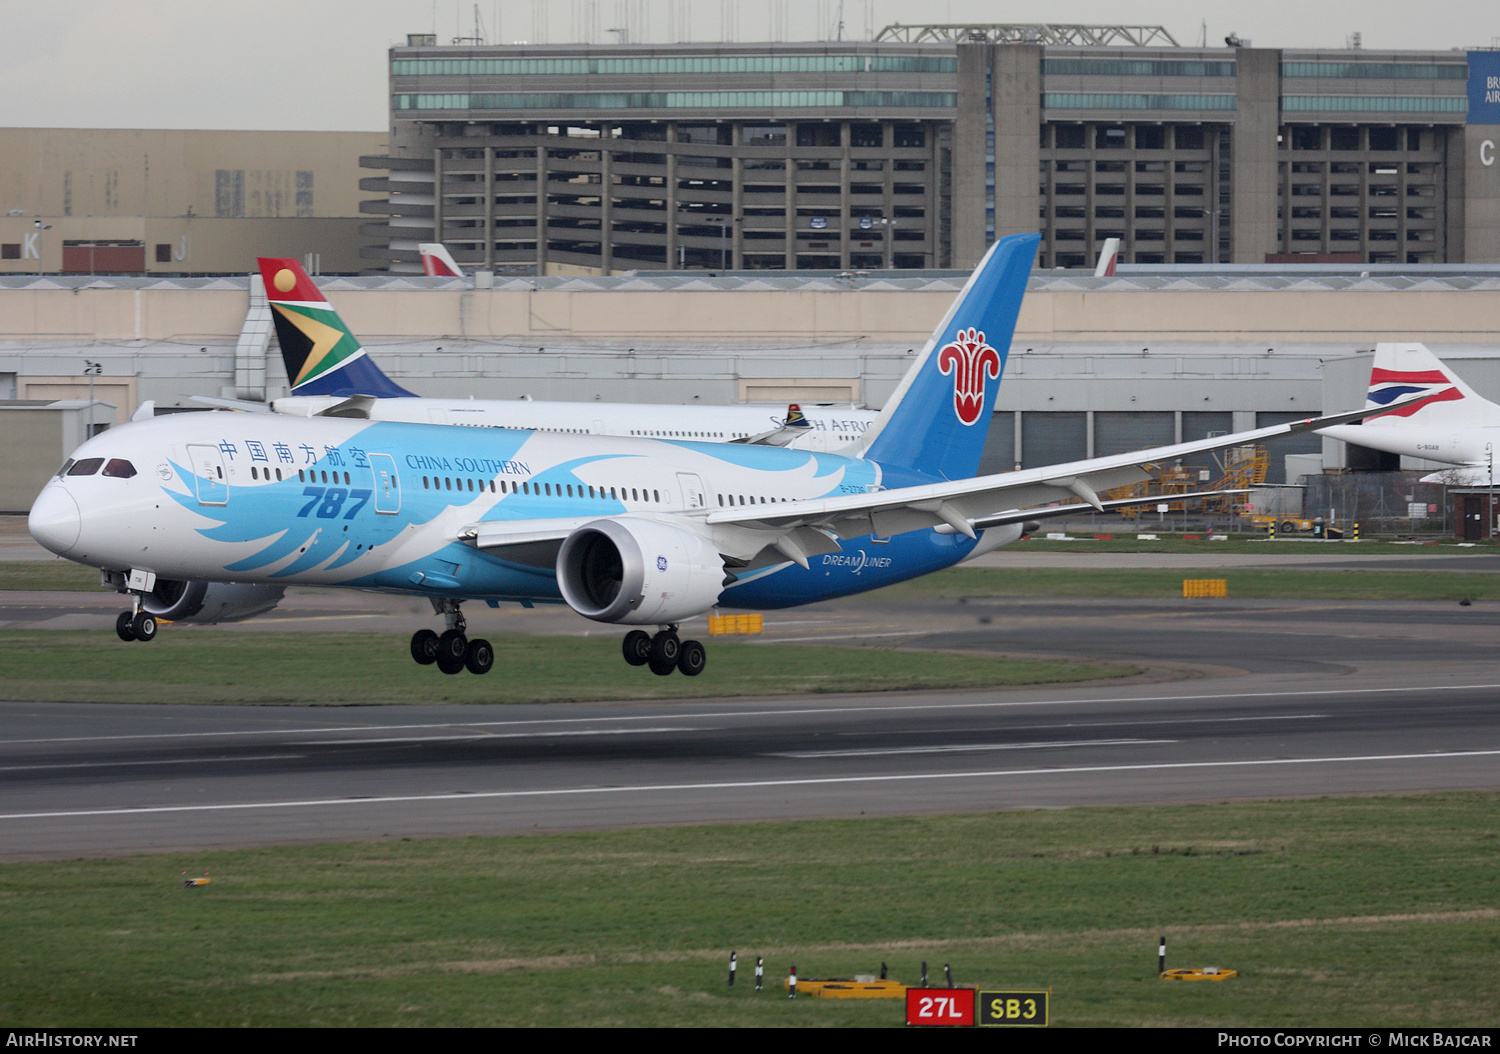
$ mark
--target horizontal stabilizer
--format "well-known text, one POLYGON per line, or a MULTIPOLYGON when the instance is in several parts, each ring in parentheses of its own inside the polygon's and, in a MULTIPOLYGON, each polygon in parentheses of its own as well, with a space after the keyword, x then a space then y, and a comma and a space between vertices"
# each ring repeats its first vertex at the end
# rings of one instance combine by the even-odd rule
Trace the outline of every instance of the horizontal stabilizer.
POLYGON ((204 405, 222 409, 226 409, 244 412, 269 413, 272 409, 269 404, 256 401, 194 395, 189 397, 190 401, 204 405))

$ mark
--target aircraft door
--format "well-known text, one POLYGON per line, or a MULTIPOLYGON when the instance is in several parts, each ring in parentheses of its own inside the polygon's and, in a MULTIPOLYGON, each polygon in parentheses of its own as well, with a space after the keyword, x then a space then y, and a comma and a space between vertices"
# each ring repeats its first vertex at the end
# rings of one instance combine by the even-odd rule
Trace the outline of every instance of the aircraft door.
POLYGON ((685 508, 689 510, 700 510, 706 508, 706 494, 700 477, 696 474, 684 473, 678 473, 678 479, 683 498, 685 508))
POLYGON ((371 453, 367 456, 374 476, 375 492, 375 510, 377 514, 394 514, 399 512, 401 503, 400 484, 394 460, 390 455, 371 453))
POLYGON ((227 505, 228 489, 221 453, 216 446, 191 444, 188 446, 189 460, 195 477, 199 504, 211 506, 227 505))

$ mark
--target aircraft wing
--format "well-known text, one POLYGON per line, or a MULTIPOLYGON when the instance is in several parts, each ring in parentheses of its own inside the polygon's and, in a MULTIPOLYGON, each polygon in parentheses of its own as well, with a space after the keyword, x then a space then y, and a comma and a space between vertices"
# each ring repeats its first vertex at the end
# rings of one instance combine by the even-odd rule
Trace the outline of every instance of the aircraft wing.
POLYGON ((1022 510, 1071 498, 1080 499, 1090 508, 1104 509, 1097 492, 1148 480, 1157 465, 1189 455, 1312 431, 1391 409, 1379 406, 1206 439, 1056 465, 947 482, 795 502, 728 508, 713 511, 705 518, 722 553, 731 559, 750 561, 768 547, 803 565, 809 556, 837 550, 837 540, 872 535, 882 537, 936 527, 975 537, 979 522, 999 514, 998 510, 1022 510))
POLYGON ((551 570, 555 566, 558 551, 563 541, 579 527, 597 520, 598 516, 516 521, 483 521, 461 528, 458 533, 458 540, 509 562, 551 570))
MULTIPOLYGON (((1074 502, 1065 504, 1010 510, 974 519, 970 524, 977 530, 1060 517, 1085 514, 1101 510, 1085 502, 1074 502)), ((1101 501, 1102 511, 1112 511, 1125 508, 1147 506, 1235 494, 1249 493, 1247 488, 1209 491, 1152 495, 1101 501)))

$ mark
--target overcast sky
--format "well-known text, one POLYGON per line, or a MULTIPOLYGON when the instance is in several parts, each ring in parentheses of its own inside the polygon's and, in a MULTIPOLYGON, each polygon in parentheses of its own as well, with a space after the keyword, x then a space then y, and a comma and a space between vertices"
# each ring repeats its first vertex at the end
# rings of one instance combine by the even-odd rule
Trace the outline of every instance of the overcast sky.
POLYGON ((413 32, 437 32, 440 42, 475 34, 475 9, 488 42, 614 42, 623 26, 633 42, 833 39, 842 8, 845 39, 863 39, 889 23, 986 21, 1162 25, 1183 45, 1195 45, 1205 31, 1212 45, 1232 31, 1262 47, 1339 48, 1357 31, 1366 49, 1461 49, 1500 45, 1500 7, 1491 0, 1444 0, 1429 7, 1406 0, 1142 0, 1127 5, 1114 0, 812 0, 385 0, 0 0, 0 126, 329 130, 381 131, 387 127, 385 50, 413 32))

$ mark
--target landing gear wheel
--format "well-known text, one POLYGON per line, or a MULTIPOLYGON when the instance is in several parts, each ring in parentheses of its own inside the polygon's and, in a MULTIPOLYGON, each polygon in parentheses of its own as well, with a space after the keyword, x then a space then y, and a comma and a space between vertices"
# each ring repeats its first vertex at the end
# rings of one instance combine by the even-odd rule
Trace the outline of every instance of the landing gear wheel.
POLYGON ((466 657, 468 642, 464 633, 457 629, 450 629, 438 636, 437 653, 436 657, 440 662, 445 657, 457 662, 461 668, 466 657))
POLYGON ((668 630, 658 633, 651 641, 648 658, 648 664, 652 672, 660 676, 667 676, 676 668, 681 650, 681 643, 676 634, 668 630))
POLYGON ((433 630, 424 628, 414 633, 410 645, 411 655, 414 661, 421 665, 429 665, 435 662, 437 658, 439 637, 433 630))
POLYGON ((462 672, 465 668, 465 662, 462 657, 456 658, 444 653, 440 653, 435 661, 438 668, 444 674, 453 675, 462 672))
POLYGON ((687 676, 696 676, 702 673, 706 665, 706 651, 703 645, 694 639, 682 642, 677 663, 677 667, 681 673, 687 676))
POLYGON ((117 634, 122 641, 131 642, 136 639, 132 624, 134 616, 131 612, 126 611, 119 614, 115 626, 117 634))
POLYGON ((633 630, 626 635, 622 644, 622 650, 626 662, 633 666, 639 666, 646 665, 649 660, 651 645, 651 637, 642 630, 633 630))
POLYGON ((141 611, 134 616, 130 627, 136 639, 144 642, 151 641, 156 635, 158 626, 156 617, 145 611, 141 611))
POLYGON ((465 660, 465 665, 470 672, 477 675, 488 673, 494 664, 494 653, 490 642, 484 639, 473 639, 468 642, 465 660))

